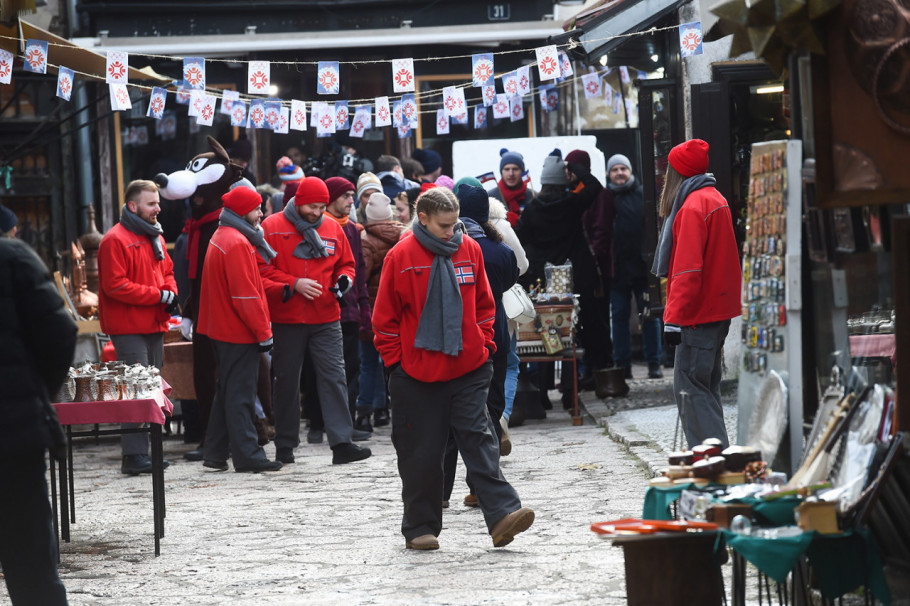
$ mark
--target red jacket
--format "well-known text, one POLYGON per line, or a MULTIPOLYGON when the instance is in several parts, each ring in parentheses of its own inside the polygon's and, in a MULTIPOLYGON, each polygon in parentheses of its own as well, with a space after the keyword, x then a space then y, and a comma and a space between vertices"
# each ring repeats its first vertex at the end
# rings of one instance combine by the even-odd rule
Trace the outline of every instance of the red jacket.
MULTIPOLYGON (((161 290, 168 290, 177 294, 172 260, 165 250, 164 259, 157 261, 149 236, 135 234, 118 223, 109 230, 103 238, 98 251, 99 285, 99 315, 102 331, 110 335, 139 334, 153 334, 167 331, 170 317, 161 301, 161 290)), ((165 245, 164 238, 159 236, 163 250, 165 245)))
POLYGON ((197 331, 215 340, 237 344, 258 343, 268 340, 272 335, 267 304, 261 278, 256 259, 261 258, 245 236, 232 227, 220 226, 214 234, 209 244, 203 269, 197 331))
POLYGON ((729 206, 721 194, 714 187, 706 187, 695 191, 688 196, 676 215, 673 225, 673 244, 668 274, 667 295, 664 317, 665 323, 688 326, 727 320, 741 314, 741 270, 729 206))
POLYGON ((304 239, 282 212, 268 217, 262 224, 266 240, 277 253, 277 257, 268 264, 261 260, 259 266, 273 322, 292 324, 322 324, 340 320, 340 308, 334 293, 327 290, 336 284, 341 275, 347 275, 353 286, 355 275, 355 262, 347 237, 336 221, 324 217, 317 232, 326 244, 330 256, 314 259, 302 259, 294 256, 294 248, 304 239), (299 278, 311 278, 323 286, 322 294, 314 300, 308 300, 292 289, 299 278), (285 285, 289 286, 291 297, 285 302, 285 285))
POLYGON ((386 367, 400 362, 405 373, 419 381, 428 382, 448 381, 466 374, 480 367, 488 358, 486 347, 495 348, 493 341, 494 334, 495 304, 486 275, 480 246, 466 234, 462 244, 452 258, 456 271, 464 267, 463 273, 470 274, 460 286, 463 304, 462 329, 463 350, 457 356, 416 348, 414 344, 418 325, 426 297, 430 271, 434 257, 409 231, 386 255, 380 279, 380 284, 373 315, 374 343, 386 367))

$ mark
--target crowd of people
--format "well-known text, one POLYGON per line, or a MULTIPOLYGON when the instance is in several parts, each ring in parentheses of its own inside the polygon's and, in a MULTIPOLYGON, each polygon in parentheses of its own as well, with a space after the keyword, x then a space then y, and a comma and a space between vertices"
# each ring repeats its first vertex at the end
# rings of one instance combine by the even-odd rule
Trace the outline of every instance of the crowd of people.
MULTIPOLYGON (((650 378, 661 378, 661 319, 648 313, 647 272, 668 277, 665 331, 676 347, 675 392, 689 396, 678 405, 690 445, 711 436, 726 440, 718 393, 720 349, 731 318, 739 314, 739 270, 729 209, 707 173, 707 143, 693 139, 673 149, 659 213, 665 220, 653 268, 646 267, 643 194, 627 155, 613 154, 607 162, 608 183, 594 177, 587 152, 554 150, 544 161, 538 192, 530 185, 522 154, 502 149, 499 180, 490 191, 477 178, 443 176, 439 153, 419 149, 405 162, 384 154, 354 181, 342 176, 308 176, 288 155, 276 163, 276 186, 258 186, 241 176, 223 196, 201 271, 193 325, 183 327, 185 335, 205 336, 213 348, 216 378, 213 398, 200 425, 205 428, 200 448, 186 455, 210 470, 248 472, 271 472, 295 462, 303 413, 309 422, 307 441, 318 444, 326 433, 334 464, 348 464, 371 457, 371 450, 354 443, 369 439, 375 427, 390 424, 402 485, 404 512, 401 528, 408 549, 437 550, 443 510, 449 504, 459 454, 467 469, 467 505, 480 507, 495 547, 502 547, 531 526, 535 517, 502 474, 499 460, 512 449, 508 431, 519 370, 515 323, 506 316, 502 295, 515 284, 534 285, 546 280, 545 265, 570 263, 580 306, 580 339, 585 351, 580 381, 597 383, 598 371, 618 367, 631 378, 630 300, 634 297, 641 314, 643 348, 650 378), (275 459, 270 461, 262 445, 274 438, 275 459)), ((128 184, 119 223, 105 234, 98 253, 101 327, 110 336, 119 360, 162 367, 164 334, 184 299, 174 274, 187 273, 187 253, 169 256, 157 217, 160 212, 159 184, 139 179, 128 184)), ((27 403, 30 416, 55 429, 46 404, 62 378, 50 367, 44 377, 33 370, 35 393, 0 397, 27 403)), ((122 473, 150 473, 147 436, 128 432, 122 438, 122 473)), ((27 305, 0 299, 14 313, 61 315, 55 304, 27 305)), ((36 426, 39 448, 60 448, 57 433, 36 426)), ((22 250, 3 248, 1 262, 34 263, 22 250)), ((0 220, 7 235, 14 234, 15 219, 0 207, 0 220)), ((235 142, 231 160, 249 161, 242 142, 235 142)), ((21 296, 48 290, 38 282, 22 286, 21 296)), ((44 506, 31 516, 40 524, 46 521, 44 506)), ((3 284, 3 295, 20 286, 3 284)), ((16 573, 6 575, 12 592, 16 573)))

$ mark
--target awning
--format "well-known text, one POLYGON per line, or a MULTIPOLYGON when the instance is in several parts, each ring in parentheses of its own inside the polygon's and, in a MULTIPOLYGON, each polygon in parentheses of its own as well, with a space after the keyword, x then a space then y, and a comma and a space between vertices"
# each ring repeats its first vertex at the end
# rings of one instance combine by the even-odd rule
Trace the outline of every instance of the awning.
POLYGON ((574 16, 562 25, 565 30, 579 29, 580 33, 577 39, 588 56, 589 61, 593 61, 632 39, 628 37, 617 37, 632 33, 645 31, 661 19, 674 12, 689 0, 605 0, 574 16))
POLYGON ((393 28, 345 31, 341 36, 338 31, 265 33, 207 36, 193 36, 97 38, 77 38, 73 41, 84 47, 123 50, 130 52, 177 56, 236 56, 254 52, 308 50, 455 44, 498 46, 502 43, 541 40, 562 33, 561 25, 553 21, 522 22, 409 28, 393 28))
MULTIPOLYGON (((19 48, 15 49, 15 44, 8 40, 2 41, 11 43, 12 48, 3 47, 15 54, 24 54, 26 39, 36 39, 48 41, 48 73, 57 74, 57 66, 61 65, 80 73, 77 77, 84 79, 105 80, 106 65, 106 56, 81 47, 66 39, 56 35, 26 21, 19 19, 19 48)), ((174 80, 157 74, 149 67, 140 69, 130 66, 128 78, 130 82, 154 81, 160 84, 169 84, 174 80)))

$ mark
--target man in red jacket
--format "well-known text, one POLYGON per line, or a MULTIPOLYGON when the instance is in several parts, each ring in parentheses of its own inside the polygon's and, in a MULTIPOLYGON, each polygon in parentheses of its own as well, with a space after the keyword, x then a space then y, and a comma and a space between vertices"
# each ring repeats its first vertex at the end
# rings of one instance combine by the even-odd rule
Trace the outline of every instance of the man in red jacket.
POLYGON ((417 199, 418 216, 411 230, 386 255, 373 315, 374 342, 388 371, 392 410, 392 438, 398 457, 404 512, 401 529, 408 549, 431 550, 439 548, 437 537, 442 529, 443 459, 449 432, 453 431, 495 547, 504 546, 533 523, 534 511, 522 506, 516 492, 503 476, 499 464, 499 445, 485 404, 493 373, 495 302, 487 280, 480 246, 464 233, 463 225, 458 220, 459 204, 451 190, 433 187, 417 199))
POLYGON ((267 263, 275 258, 275 252, 265 241, 262 230, 259 226, 262 216, 260 194, 250 187, 240 186, 221 196, 224 206, 220 214, 219 225, 210 242, 203 271, 197 331, 211 339, 214 346, 217 368, 217 384, 204 442, 204 466, 219 471, 227 471, 227 457, 231 456, 236 472, 263 472, 280 470, 282 463, 268 460, 259 442, 254 422, 259 369, 259 354, 271 349, 273 342, 268 309, 257 260, 267 263))
POLYGON ((708 143, 694 138, 670 150, 666 181, 661 199, 659 213, 664 219, 652 270, 657 277, 667 277, 667 298, 664 311, 665 331, 668 343, 676 346, 674 373, 674 391, 684 431, 690 447, 700 444, 707 438, 719 438, 725 448, 728 444, 720 395, 722 368, 722 347, 730 325, 730 319, 741 314, 741 271, 730 209, 727 202, 715 187, 715 177, 708 172, 708 143))
POLYGON ((267 218, 263 224, 266 239, 279 255, 272 264, 260 262, 260 269, 268 301, 275 341, 272 360, 274 373, 273 408, 276 430, 276 460, 286 463, 294 463, 293 449, 299 445, 300 419, 300 375, 305 356, 311 356, 316 370, 318 391, 328 440, 333 452, 333 464, 340 464, 363 460, 371 455, 371 451, 352 443, 353 422, 349 410, 342 349, 339 300, 352 287, 356 267, 348 240, 338 223, 323 217, 329 198, 328 187, 319 177, 309 177, 301 181, 295 194, 282 211, 267 218))
MULTIPOLYGON (((99 280, 99 315, 102 331, 110 336, 119 360, 132 364, 154 365, 160 369, 163 363, 163 341, 171 312, 176 311, 176 284, 171 260, 165 249, 165 241, 157 217, 160 211, 158 188, 155 183, 145 180, 135 180, 128 184, 119 223, 111 228, 103 238, 98 252, 99 280)), ((149 439, 147 433, 129 433, 121 435, 122 473, 132 475, 152 472, 152 464, 149 454, 149 439)), ((138 428, 141 424, 122 424, 123 429, 138 428)))

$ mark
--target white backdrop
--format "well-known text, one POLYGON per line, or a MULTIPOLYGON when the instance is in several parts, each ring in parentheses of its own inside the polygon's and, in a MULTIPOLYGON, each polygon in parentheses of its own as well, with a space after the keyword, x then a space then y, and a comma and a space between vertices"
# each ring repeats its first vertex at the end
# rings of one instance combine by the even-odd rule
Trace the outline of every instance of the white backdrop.
POLYGON ((591 158, 591 167, 593 175, 605 184, 606 161, 604 155, 596 146, 596 138, 592 136, 565 136, 561 137, 548 137, 458 141, 453 144, 453 177, 455 181, 466 176, 476 177, 492 171, 499 180, 500 149, 504 148, 521 153, 531 177, 531 186, 536 190, 540 189, 540 174, 545 157, 556 148, 561 149, 563 158, 572 150, 580 149, 588 152, 591 158))

